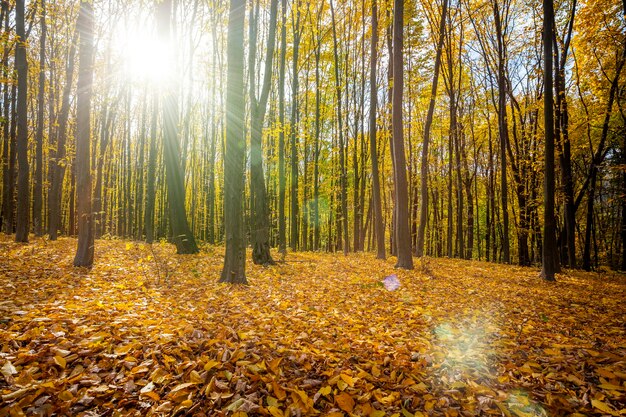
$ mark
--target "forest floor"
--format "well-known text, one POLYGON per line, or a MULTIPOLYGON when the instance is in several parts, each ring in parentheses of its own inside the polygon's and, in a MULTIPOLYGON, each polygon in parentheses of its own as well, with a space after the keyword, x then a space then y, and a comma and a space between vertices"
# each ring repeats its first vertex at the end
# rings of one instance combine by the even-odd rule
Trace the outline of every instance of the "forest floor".
POLYGON ((149 245, 116 240, 97 240, 95 266, 90 270, 71 267, 76 241, 65 237, 53 243, 33 238, 30 244, 14 244, 8 235, 0 235, 0 415, 95 415, 328 416, 454 416, 499 415, 507 416, 626 415, 626 275, 566 271, 552 284, 538 279, 539 269, 448 259, 416 260, 415 271, 394 270, 394 259, 379 261, 371 253, 349 255, 308 253, 287 254, 286 262, 268 268, 247 264, 248 287, 217 284, 223 260, 223 248, 206 246, 199 255, 177 256, 170 244, 149 245), (396 273, 402 286, 389 292, 380 280, 396 273))

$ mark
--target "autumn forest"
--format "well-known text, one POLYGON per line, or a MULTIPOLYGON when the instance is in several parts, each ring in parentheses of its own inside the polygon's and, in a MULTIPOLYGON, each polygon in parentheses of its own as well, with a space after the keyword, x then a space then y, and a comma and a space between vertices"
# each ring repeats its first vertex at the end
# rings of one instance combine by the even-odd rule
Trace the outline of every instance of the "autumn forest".
POLYGON ((0 14, 0 395, 0 415, 105 415, 426 416, 545 416, 622 415, 626 405, 626 307, 626 0, 2 0, 0 14))

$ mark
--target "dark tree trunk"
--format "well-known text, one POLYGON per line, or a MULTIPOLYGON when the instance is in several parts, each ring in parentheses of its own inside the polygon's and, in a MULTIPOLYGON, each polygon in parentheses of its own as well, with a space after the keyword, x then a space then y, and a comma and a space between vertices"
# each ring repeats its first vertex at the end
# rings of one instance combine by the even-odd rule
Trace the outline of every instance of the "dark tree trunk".
POLYGON ((40 25, 39 77, 38 83, 37 124, 35 138, 36 149, 35 154, 35 167, 33 191, 33 209, 32 219, 35 235, 40 236, 43 231, 42 217, 43 197, 43 142, 44 120, 44 110, 45 102, 44 98, 45 90, 45 55, 47 31, 46 18, 46 5, 45 0, 41 0, 40 3, 41 10, 40 25))
POLYGON ((94 248, 94 228, 92 214, 92 201, 90 155, 91 126, 90 121, 92 88, 93 90, 94 25, 93 6, 91 0, 81 0, 77 29, 80 37, 79 54, 79 65, 77 85, 77 117, 76 158, 78 207, 77 211, 78 221, 78 238, 77 251, 74 260, 74 266, 89 267, 93 266, 94 248))
POLYGON ((16 233, 15 238, 16 242, 28 242, 29 228, 29 198, 30 194, 29 185, 28 142, 28 125, 27 121, 28 113, 27 103, 28 89, 28 65, 26 53, 25 10, 24 0, 17 0, 15 8, 16 30, 17 39, 15 49, 15 66, 17 74, 17 155, 18 169, 17 192, 16 219, 16 233))
POLYGON ((404 142, 402 112, 403 94, 403 78, 404 74, 403 65, 403 27, 404 5, 403 0, 394 0, 393 33, 393 89, 392 112, 393 167, 395 175, 395 186, 396 240, 398 257, 396 267, 407 269, 413 269, 412 251, 409 224, 408 199, 408 187, 406 175, 406 160, 404 150, 404 142))
POLYGON ((245 244, 243 212, 245 140, 244 131, 244 34, 245 0, 231 0, 230 3, 227 44, 227 65, 228 71, 226 105, 226 134, 224 192, 224 213, 226 240, 226 249, 223 269, 221 275, 220 282, 246 284, 245 267, 245 244))
POLYGON ((378 13, 376 0, 372 0, 372 28, 371 51, 370 74, 370 94, 369 127, 370 149, 372 169, 372 202, 374 210, 374 224, 376 239, 377 259, 386 259, 385 248, 385 230, 383 220, 381 204, 381 195, 378 162, 378 153, 376 141, 377 131, 376 115, 377 109, 377 99, 378 91, 376 70, 377 66, 378 26, 378 13))
MULTIPOLYGON (((173 241, 177 248, 177 254, 192 254, 198 252, 198 248, 189 227, 185 210, 185 191, 183 174, 181 164, 178 125, 178 114, 176 94, 172 85, 174 81, 173 68, 168 77, 169 86, 164 87, 166 91, 163 104, 163 122, 164 126, 163 135, 164 156, 166 172, 167 193, 169 210, 169 217, 173 241)), ((171 41, 170 29, 172 4, 171 0, 163 0, 158 7, 158 31, 166 45, 171 41)))
POLYGON ((508 129, 506 103, 506 63, 505 36, 502 25, 504 19, 503 14, 498 7, 498 2, 494 1, 493 6, 494 17, 497 37, 497 61, 498 107, 498 126, 500 150, 500 161, 501 165, 500 180, 502 212, 502 240, 503 262, 510 263, 509 224, 508 201, 507 160, 506 150, 508 141, 508 129))
POLYGON ((555 188, 554 143, 554 118, 553 73, 552 37, 554 17, 553 0, 543 0, 544 16, 543 44, 544 50, 544 120, 545 138, 544 151, 545 155, 544 182, 544 235, 542 269, 541 276, 548 281, 554 281, 557 260, 556 227, 554 214, 555 204, 554 196, 555 188))

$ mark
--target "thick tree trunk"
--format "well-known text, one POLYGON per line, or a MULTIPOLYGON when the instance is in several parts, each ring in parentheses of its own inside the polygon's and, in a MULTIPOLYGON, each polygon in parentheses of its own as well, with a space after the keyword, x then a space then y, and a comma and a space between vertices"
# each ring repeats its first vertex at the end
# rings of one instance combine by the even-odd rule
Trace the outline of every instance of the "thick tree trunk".
POLYGON ((394 26, 393 37, 393 98, 392 103, 393 157, 395 177, 395 189, 396 199, 395 203, 396 221, 396 240, 398 257, 396 267, 407 269, 413 269, 412 251, 409 224, 408 199, 408 185, 406 175, 406 160, 404 150, 404 142, 402 113, 404 72, 403 65, 403 28, 404 6, 403 0, 394 0, 394 13, 393 22, 394 26))
POLYGON ((28 113, 27 101, 28 91, 28 64, 26 54, 25 9, 25 0, 17 0, 15 8, 16 30, 17 39, 15 49, 15 66, 17 74, 17 149, 18 172, 16 216, 16 233, 15 238, 16 242, 28 242, 29 228, 29 202, 30 198, 29 181, 28 148, 28 125, 27 121, 28 113))
POLYGON ((94 229, 92 213, 90 151, 91 127, 91 99, 93 87, 94 25, 93 6, 91 0, 81 0, 77 29, 80 37, 79 54, 79 65, 77 85, 77 116, 76 159, 78 208, 77 212, 78 220, 78 238, 77 251, 74 260, 74 266, 89 267, 93 266, 94 248, 94 229))
POLYGON ((228 70, 226 104, 226 129, 224 195, 224 213, 226 240, 226 249, 223 269, 221 275, 220 282, 246 284, 245 267, 245 243, 243 213, 244 170, 245 147, 244 124, 244 111, 245 107, 244 92, 244 34, 245 0, 230 0, 227 46, 227 66, 228 70))
MULTIPOLYGON (((174 88, 173 68, 168 75, 167 81, 170 85, 165 87, 166 92, 163 103, 163 122, 164 126, 163 135, 164 156, 166 171, 167 192, 169 211, 169 217, 173 241, 177 248, 177 254, 192 254, 198 252, 198 248, 189 227, 185 209, 185 194, 183 173, 181 165, 178 126, 178 113, 176 95, 174 88)), ((158 7, 158 31, 163 38, 164 43, 168 45, 171 41, 170 29, 172 0, 163 0, 158 7)))
POLYGON ((544 231, 543 256, 541 276, 548 281, 555 281, 555 272, 557 264, 556 226, 554 214, 555 202, 554 198, 555 186, 554 145, 554 118, 553 77, 552 37, 554 17, 553 0, 543 0, 544 16, 543 44, 544 50, 544 124, 545 136, 544 153, 545 157, 544 180, 544 231))

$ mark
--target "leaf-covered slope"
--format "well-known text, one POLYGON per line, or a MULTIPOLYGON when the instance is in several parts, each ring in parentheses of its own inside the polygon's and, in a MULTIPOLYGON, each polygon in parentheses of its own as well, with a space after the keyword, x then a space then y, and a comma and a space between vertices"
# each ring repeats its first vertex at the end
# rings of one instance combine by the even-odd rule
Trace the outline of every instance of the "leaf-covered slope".
POLYGON ((0 415, 183 415, 371 415, 445 415, 449 416, 480 415, 530 416, 537 415, 618 415, 626 406, 626 330, 624 326, 626 281, 623 275, 603 275, 574 272, 559 276, 556 285, 540 281, 537 270, 479 262, 433 259, 418 264, 415 271, 394 271, 392 261, 377 261, 372 254, 336 255, 306 253, 289 255, 286 263, 265 269, 248 263, 249 287, 217 284, 223 259, 221 248, 206 248, 197 256, 177 256, 169 245, 148 246, 118 241, 97 241, 95 267, 89 271, 70 267, 76 241, 68 239, 19 245, 0 235, 0 373, 0 415), (379 281, 395 272, 402 285, 397 291, 387 291, 379 281))

